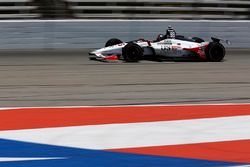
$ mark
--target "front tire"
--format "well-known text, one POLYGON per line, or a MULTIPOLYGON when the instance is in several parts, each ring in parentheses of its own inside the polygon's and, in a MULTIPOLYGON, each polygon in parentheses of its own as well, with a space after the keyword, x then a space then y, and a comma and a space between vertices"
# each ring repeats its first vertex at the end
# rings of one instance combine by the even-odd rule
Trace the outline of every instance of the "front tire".
POLYGON ((119 39, 115 38, 111 38, 113 39, 108 40, 105 45, 105 47, 107 47, 119 44, 124 43, 119 39))
POLYGON ((218 62, 222 61, 225 55, 225 50, 224 46, 220 43, 216 42, 213 42, 209 43, 209 44, 205 51, 206 53, 207 59, 212 62, 218 62))
POLYGON ((122 54, 124 61, 129 62, 137 62, 141 60, 143 55, 143 49, 138 45, 135 43, 131 42, 127 44, 122 50, 122 54))

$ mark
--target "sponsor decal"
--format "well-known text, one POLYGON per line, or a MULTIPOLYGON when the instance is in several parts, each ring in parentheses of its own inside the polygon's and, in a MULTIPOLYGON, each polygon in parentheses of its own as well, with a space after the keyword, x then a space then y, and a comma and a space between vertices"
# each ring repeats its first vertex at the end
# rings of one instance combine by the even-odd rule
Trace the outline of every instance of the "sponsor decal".
POLYGON ((167 52, 171 50, 171 47, 166 45, 162 45, 161 48, 161 50, 167 52))

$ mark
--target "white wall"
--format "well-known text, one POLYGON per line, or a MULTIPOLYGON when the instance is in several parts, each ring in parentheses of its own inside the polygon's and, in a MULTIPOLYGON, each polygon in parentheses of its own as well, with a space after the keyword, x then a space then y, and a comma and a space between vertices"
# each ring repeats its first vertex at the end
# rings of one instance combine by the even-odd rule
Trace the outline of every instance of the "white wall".
POLYGON ((211 36, 214 36, 227 39, 232 42, 232 46, 228 46, 226 47, 243 48, 250 48, 250 21, 185 21, 153 20, 115 21, 111 20, 107 21, 71 20, 66 21, 62 20, 51 21, 47 20, 27 20, 25 21, 0 21, 0 49, 12 49, 55 48, 95 48, 102 47, 108 39, 114 37, 119 38, 124 41, 127 41, 139 38, 153 39, 160 33, 164 33, 168 25, 172 25, 176 30, 178 34, 189 36, 197 36, 209 40, 211 36))

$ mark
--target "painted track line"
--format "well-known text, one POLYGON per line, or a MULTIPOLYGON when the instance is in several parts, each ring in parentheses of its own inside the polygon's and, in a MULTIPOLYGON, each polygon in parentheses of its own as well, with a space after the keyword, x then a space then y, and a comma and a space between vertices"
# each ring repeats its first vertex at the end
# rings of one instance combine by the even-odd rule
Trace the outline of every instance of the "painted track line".
POLYGON ((250 116, 234 116, 236 117, 199 119, 191 120, 165 121, 155 122, 137 123, 115 124, 99 125, 77 126, 58 128, 49 128, 25 130, 20 130, 0 131, 0 138, 30 142, 80 148, 97 149, 104 149, 127 148, 153 146, 174 145, 181 144, 202 143, 211 142, 226 141, 250 139, 250 116))
MULTIPOLYGON (((49 146, 70 147, 74 149, 85 149, 104 150, 111 152, 139 154, 168 157, 192 158, 194 159, 246 163, 250 163, 250 103, 243 104, 207 104, 201 105, 197 104, 191 105, 151 105, 123 106, 74 106, 23 108, 0 108, 0 138, 7 141, 26 142, 34 145, 39 144, 45 144, 49 146)), ((19 161, 18 157, 6 157, 2 162, 15 161, 19 161)), ((28 162, 33 160, 26 156, 28 162)), ((25 156, 22 160, 25 161, 25 156)))
POLYGON ((0 115, 0 130, 12 130, 25 129, 42 128, 74 126, 91 125, 111 124, 126 123, 149 122, 160 121, 188 120, 192 119, 213 118, 250 115, 250 104, 239 105, 237 104, 230 105, 204 105, 170 106, 138 106, 106 107, 102 107, 58 108, 27 108, 13 109, 1 110, 0 115))

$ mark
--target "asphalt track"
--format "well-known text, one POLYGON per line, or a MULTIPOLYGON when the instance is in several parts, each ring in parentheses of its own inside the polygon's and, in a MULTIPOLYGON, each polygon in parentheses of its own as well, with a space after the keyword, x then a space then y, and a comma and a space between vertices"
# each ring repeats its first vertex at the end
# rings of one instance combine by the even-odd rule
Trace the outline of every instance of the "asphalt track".
POLYGON ((0 107, 63 106, 109 105, 179 104, 212 103, 250 103, 250 50, 229 50, 225 59, 225 61, 217 63, 207 62, 159 62, 143 61, 139 63, 106 63, 94 61, 89 61, 87 54, 88 50, 35 50, 25 51, 0 51, 0 107))

